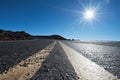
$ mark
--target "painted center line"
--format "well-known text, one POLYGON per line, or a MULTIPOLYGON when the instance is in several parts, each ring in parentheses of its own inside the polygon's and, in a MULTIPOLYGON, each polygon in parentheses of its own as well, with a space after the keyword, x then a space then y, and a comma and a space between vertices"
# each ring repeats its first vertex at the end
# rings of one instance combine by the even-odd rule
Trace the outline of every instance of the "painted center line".
POLYGON ((25 60, 22 61, 18 64, 8 70, 8 71, 1 74, 0 75, 0 80, 27 80, 31 78, 41 66, 44 61, 45 61, 47 57, 50 53, 54 47, 56 43, 55 41, 54 43, 52 43, 42 50, 29 57, 25 60))
POLYGON ((73 66, 75 70, 75 71, 80 79, 81 80, 118 80, 120 79, 116 79, 118 78, 112 74, 104 69, 105 68, 101 67, 94 62, 88 59, 81 54, 69 47, 63 43, 61 42, 59 42, 63 48, 69 60, 73 66))

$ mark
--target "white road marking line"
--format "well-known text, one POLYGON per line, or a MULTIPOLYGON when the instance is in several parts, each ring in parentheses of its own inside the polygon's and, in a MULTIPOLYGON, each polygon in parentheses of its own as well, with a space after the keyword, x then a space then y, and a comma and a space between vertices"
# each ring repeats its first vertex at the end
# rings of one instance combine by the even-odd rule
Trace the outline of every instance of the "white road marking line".
POLYGON ((54 43, 52 43, 42 50, 29 57, 25 60, 22 61, 16 65, 12 68, 11 68, 6 72, 5 72, 2 74, 0 74, 0 80, 27 80, 31 78, 41 66, 43 62, 44 61, 45 61, 47 57, 50 53, 54 47, 56 43, 55 41, 54 43))
POLYGON ((63 48, 68 58, 75 70, 75 71, 79 77, 80 79, 81 80, 120 80, 120 79, 116 79, 118 78, 112 74, 104 69, 105 68, 101 67, 94 62, 88 59, 76 51, 64 44, 65 43, 59 42, 63 48))

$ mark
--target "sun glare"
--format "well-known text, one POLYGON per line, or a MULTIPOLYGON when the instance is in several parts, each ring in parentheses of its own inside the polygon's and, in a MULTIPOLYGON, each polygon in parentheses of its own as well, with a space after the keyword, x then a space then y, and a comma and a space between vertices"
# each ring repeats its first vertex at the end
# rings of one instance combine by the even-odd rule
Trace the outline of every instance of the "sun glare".
POLYGON ((82 7, 81 11, 78 11, 79 13, 78 12, 79 20, 77 20, 81 22, 80 23, 86 26, 86 25, 90 26, 94 26, 95 23, 96 25, 96 23, 101 21, 99 20, 101 16, 100 5, 100 3, 96 3, 95 5, 95 3, 91 1, 90 3, 86 4, 85 4, 81 2, 82 6, 82 7))
POLYGON ((93 20, 95 16, 95 11, 91 9, 86 10, 83 14, 84 14, 84 19, 89 20, 93 20))

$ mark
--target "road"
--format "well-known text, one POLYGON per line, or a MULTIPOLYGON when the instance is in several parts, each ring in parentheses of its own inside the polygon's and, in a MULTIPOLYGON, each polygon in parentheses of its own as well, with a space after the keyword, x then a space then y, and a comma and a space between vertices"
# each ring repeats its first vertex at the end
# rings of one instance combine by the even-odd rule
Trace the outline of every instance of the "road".
POLYGON ((104 42, 106 41, 101 42, 97 41, 99 42, 95 41, 97 42, 85 42, 75 41, 71 43, 70 41, 65 41, 64 43, 68 45, 68 46, 72 48, 81 54, 86 57, 90 60, 94 62, 100 66, 105 68, 104 69, 108 71, 113 74, 119 78, 120 78, 120 42, 111 42, 113 41, 109 42, 111 41, 106 42, 108 41, 104 42))
POLYGON ((26 41, 16 41, 0 42, 0 80, 119 80, 120 78, 120 42, 96 41, 77 41, 51 40, 30 40, 26 41))

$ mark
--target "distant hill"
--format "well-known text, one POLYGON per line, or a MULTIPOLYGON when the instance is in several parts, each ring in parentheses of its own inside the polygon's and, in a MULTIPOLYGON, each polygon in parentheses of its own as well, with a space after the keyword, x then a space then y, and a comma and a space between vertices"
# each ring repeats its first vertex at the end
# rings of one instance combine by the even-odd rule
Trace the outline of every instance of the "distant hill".
POLYGON ((18 31, 14 32, 12 31, 0 30, 0 40, 27 40, 34 39, 34 37, 27 33, 23 31, 18 31))
POLYGON ((12 31, 8 31, 0 29, 0 41, 9 40, 26 40, 39 39, 49 39, 62 40, 67 40, 63 37, 58 35, 44 36, 34 36, 27 33, 23 31, 18 31, 14 32, 12 31))
POLYGON ((63 40, 67 40, 67 39, 59 35, 53 35, 49 36, 33 36, 37 39, 50 39, 63 40))

